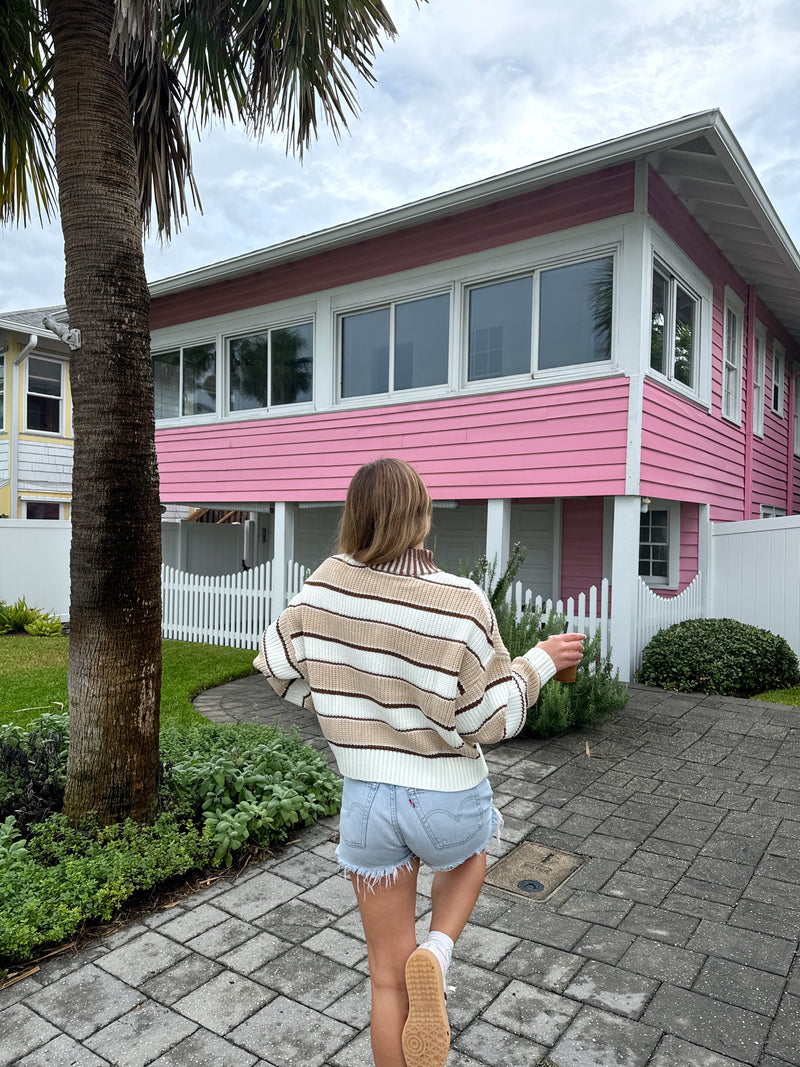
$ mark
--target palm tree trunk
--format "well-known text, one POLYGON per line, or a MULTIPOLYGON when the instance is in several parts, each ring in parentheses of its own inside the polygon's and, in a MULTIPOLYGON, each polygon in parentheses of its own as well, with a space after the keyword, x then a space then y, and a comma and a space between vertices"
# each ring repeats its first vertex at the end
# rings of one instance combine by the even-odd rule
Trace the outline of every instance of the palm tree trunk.
POLYGON ((48 0, 48 12, 55 54, 56 160, 66 264, 65 296, 71 326, 81 331, 81 347, 70 356, 75 435, 72 518, 69 690, 71 732, 64 811, 73 824, 93 810, 103 825, 130 817, 141 820, 150 813, 156 789, 161 668, 160 511, 154 436, 153 388, 149 349, 149 295, 145 276, 137 174, 127 89, 120 63, 108 54, 114 0, 48 0))

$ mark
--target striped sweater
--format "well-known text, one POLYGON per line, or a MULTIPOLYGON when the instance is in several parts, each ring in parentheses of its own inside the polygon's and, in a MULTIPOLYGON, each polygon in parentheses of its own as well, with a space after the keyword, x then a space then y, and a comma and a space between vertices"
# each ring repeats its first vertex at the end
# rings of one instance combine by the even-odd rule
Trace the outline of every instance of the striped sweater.
POLYGON ((470 580, 437 570, 427 549, 410 549, 397 559, 378 566, 366 566, 345 555, 330 556, 308 579, 300 592, 263 635, 255 664, 281 698, 315 711, 342 775, 362 780, 447 791, 470 788, 488 775, 480 743, 495 743, 521 732, 527 709, 536 700, 540 687, 556 672, 550 656, 536 648, 512 662, 500 636, 495 616, 484 592, 470 580))

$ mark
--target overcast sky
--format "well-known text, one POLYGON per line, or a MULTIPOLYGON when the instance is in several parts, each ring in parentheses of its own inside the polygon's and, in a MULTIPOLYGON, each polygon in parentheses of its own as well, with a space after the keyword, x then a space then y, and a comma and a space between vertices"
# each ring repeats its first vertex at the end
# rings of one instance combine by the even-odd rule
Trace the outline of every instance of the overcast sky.
MULTIPOLYGON (((270 137, 258 146, 233 127, 208 130, 194 150, 195 169, 204 211, 194 211, 168 247, 150 240, 146 252, 147 277, 153 280, 231 257, 698 111, 720 107, 796 246, 800 241, 800 6, 797 0, 594 0, 434 0, 418 9, 412 0, 385 0, 399 31, 376 60, 377 87, 359 87, 361 111, 339 143, 326 131, 301 163, 285 155, 282 136, 270 137)), ((63 302, 63 247, 57 219, 52 225, 0 228, 0 310, 13 310, 63 302)))

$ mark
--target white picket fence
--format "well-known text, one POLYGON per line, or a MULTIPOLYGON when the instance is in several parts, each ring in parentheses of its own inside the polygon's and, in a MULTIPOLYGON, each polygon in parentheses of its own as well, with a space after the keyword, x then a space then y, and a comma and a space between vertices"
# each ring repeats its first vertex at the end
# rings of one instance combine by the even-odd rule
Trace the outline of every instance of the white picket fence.
POLYGON ((692 581, 681 593, 671 597, 658 595, 639 577, 638 584, 637 618, 634 639, 634 650, 633 663, 637 669, 640 664, 643 650, 658 631, 680 622, 701 617, 705 614, 702 599, 702 589, 703 575, 698 573, 692 581))
POLYGON ((289 561, 284 597, 277 594, 273 562, 266 562, 247 570, 220 576, 207 576, 187 573, 166 565, 162 565, 162 634, 165 638, 230 646, 256 648, 263 631, 301 588, 307 570, 302 564, 289 561))
POLYGON ((546 621, 551 611, 555 610, 556 614, 565 616, 569 628, 572 632, 583 633, 591 638, 599 628, 601 632, 600 649, 601 655, 604 659, 611 647, 610 620, 610 600, 609 581, 603 578, 600 588, 591 585, 587 593, 580 593, 577 598, 570 597, 566 601, 545 599, 540 595, 534 595, 531 589, 523 589, 522 582, 517 582, 512 585, 509 595, 518 615, 524 610, 532 610, 539 614, 542 622, 546 621))

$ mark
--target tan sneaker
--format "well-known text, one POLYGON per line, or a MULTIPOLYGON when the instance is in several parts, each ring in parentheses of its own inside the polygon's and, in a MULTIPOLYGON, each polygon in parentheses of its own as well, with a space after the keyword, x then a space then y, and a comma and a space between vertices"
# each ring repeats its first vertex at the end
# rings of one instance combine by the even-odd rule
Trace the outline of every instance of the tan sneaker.
POLYGON ((435 954, 426 948, 418 948, 410 956, 406 964, 405 973, 409 1004, 409 1011, 402 1035, 402 1045, 407 1067, 444 1067, 448 1056, 450 1044, 450 1030, 446 1008, 446 998, 441 968, 435 954))

